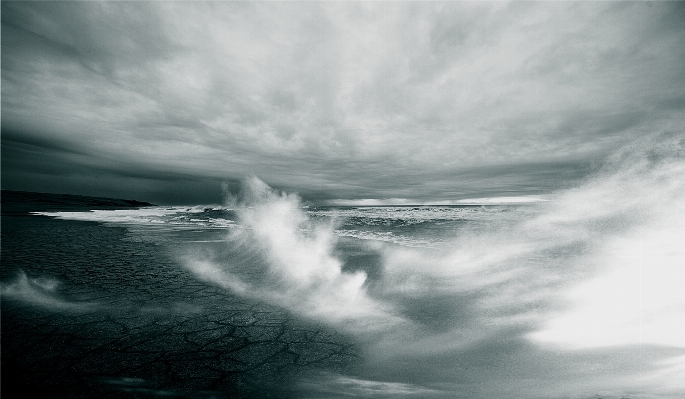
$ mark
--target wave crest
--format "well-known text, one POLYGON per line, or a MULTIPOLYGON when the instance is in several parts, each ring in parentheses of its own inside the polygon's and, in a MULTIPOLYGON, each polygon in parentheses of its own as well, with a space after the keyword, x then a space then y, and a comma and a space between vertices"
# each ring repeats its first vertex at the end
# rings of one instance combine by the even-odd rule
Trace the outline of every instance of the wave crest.
POLYGON ((400 323, 401 319, 395 315, 387 305, 371 298, 367 293, 366 286, 367 274, 361 270, 349 273, 342 270, 342 262, 333 254, 336 237, 333 224, 316 223, 308 218, 297 195, 280 192, 271 188, 255 176, 244 180, 239 197, 227 199, 236 210, 241 228, 229 232, 228 245, 222 251, 185 256, 184 265, 201 279, 216 284, 237 294, 265 301, 288 309, 300 315, 326 321, 356 331, 373 331, 400 323))

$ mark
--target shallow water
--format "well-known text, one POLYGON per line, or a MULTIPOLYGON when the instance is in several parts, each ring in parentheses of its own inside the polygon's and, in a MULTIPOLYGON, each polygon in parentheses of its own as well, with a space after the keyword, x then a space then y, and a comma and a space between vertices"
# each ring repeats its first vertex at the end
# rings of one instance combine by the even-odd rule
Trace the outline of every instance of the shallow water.
POLYGON ((225 291, 198 281, 169 256, 168 250, 178 236, 173 231, 158 244, 146 239, 153 229, 142 235, 123 227, 105 226, 95 222, 68 221, 39 216, 2 218, 2 274, 3 288, 2 319, 2 372, 4 395, 51 397, 289 397, 293 389, 293 381, 304 375, 321 372, 343 372, 358 364, 358 354, 350 339, 318 323, 301 320, 278 308, 251 300, 243 300, 225 291))

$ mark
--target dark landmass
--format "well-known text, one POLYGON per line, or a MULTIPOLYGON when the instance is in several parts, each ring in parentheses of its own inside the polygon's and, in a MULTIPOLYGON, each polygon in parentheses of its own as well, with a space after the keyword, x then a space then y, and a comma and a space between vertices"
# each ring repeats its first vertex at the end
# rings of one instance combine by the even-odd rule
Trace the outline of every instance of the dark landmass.
POLYGON ((89 209, 109 209, 132 208, 148 206, 154 206, 150 203, 141 201, 98 197, 94 197, 66 194, 61 194, 41 193, 20 191, 2 190, 1 195, 1 207, 2 215, 13 216, 26 215, 31 212, 48 211, 73 211, 89 209))

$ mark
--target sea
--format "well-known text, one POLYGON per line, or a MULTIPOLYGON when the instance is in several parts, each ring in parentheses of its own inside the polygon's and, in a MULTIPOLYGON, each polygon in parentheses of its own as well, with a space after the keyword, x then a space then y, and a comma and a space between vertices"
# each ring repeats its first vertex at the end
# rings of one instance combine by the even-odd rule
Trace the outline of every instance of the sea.
POLYGON ((92 398, 588 398, 624 399, 685 397, 685 187, 682 141, 661 147, 660 157, 637 150, 623 154, 584 182, 526 202, 488 200, 467 205, 324 206, 308 203, 295 193, 276 190, 254 177, 245 179, 240 195, 228 196, 223 204, 187 206, 84 205, 2 213, 2 394, 7 397, 92 398))

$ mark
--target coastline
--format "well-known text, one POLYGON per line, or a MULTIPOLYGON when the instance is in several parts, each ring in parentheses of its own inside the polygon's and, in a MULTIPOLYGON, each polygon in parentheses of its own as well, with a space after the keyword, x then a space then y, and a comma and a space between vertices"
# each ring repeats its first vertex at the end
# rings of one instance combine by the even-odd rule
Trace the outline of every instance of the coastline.
POLYGON ((80 210, 136 208, 154 206, 154 204, 142 201, 101 197, 96 197, 68 194, 40 193, 36 192, 17 191, 3 189, 0 199, 2 216, 27 216, 30 212, 47 211, 76 211, 80 210))

